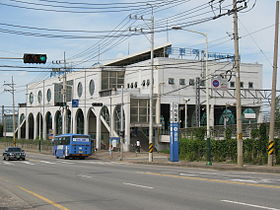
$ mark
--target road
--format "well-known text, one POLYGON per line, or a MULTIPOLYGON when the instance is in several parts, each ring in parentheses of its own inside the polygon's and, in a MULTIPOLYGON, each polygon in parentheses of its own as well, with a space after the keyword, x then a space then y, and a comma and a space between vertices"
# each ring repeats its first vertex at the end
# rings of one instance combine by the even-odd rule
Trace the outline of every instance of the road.
MULTIPOLYGON (((280 209, 280 174, 257 173, 234 171, 223 171, 204 169, 197 169, 181 167, 174 167, 151 165, 141 165, 123 162, 113 162, 90 159, 82 160, 70 160, 56 159, 51 156, 39 154, 29 154, 27 161, 0 161, 0 183, 1 191, 5 192, 10 199, 17 199, 11 203, 10 209, 37 209, 41 210, 56 209, 88 209, 92 210, 107 209, 119 209, 123 210, 152 209, 168 210, 173 209, 202 209, 208 210, 229 209, 268 209, 273 210, 280 209)), ((2 195, 2 200, 0 207, 5 207, 5 199, 2 195)))

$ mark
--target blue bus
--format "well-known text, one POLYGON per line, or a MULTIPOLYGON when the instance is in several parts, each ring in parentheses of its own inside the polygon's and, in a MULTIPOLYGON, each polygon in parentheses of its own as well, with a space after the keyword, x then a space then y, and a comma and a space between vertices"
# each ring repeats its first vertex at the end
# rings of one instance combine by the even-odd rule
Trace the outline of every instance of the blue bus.
POLYGON ((72 158, 78 158, 83 159, 88 156, 92 155, 92 142, 89 135, 77 134, 60 134, 62 135, 57 135, 53 140, 53 155, 57 158, 63 158, 67 159, 72 158))

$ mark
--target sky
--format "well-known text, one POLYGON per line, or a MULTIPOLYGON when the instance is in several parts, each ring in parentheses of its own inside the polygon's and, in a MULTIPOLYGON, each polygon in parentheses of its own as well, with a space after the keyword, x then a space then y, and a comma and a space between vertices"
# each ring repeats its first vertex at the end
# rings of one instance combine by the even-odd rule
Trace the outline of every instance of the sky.
MULTIPOLYGON (((4 90, 13 78, 16 85, 15 99, 16 104, 25 102, 25 88, 28 83, 40 81, 49 77, 49 70, 64 65, 52 63, 63 59, 65 54, 67 66, 82 68, 89 67, 97 63, 103 63, 135 53, 150 49, 150 42, 149 35, 152 11, 154 15, 155 25, 155 47, 165 44, 169 42, 178 47, 203 49, 205 44, 203 37, 183 30, 169 30, 174 26, 206 33, 209 40, 209 52, 234 53, 232 35, 233 31, 232 16, 222 15, 232 8, 232 0, 152 0, 148 1, 144 0, 78 0, 1 0, 0 5, 0 88, 0 105, 12 106, 12 94, 4 90), (47 54, 48 59, 46 64, 24 64, 22 59, 24 53, 43 53, 47 54)), ((274 36, 275 12, 276 0, 246 0, 248 7, 238 13, 239 19, 240 52, 242 62, 263 64, 263 89, 271 89, 274 36)), ((279 81, 276 89, 280 89, 279 81)), ((244 2, 238 5, 243 6, 244 2)))

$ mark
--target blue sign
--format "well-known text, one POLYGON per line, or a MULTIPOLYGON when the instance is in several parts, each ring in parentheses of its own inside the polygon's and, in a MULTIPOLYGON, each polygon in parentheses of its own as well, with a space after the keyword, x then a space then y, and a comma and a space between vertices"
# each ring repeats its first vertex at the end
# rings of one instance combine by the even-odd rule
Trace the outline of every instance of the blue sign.
POLYGON ((212 81, 213 88, 214 87, 219 87, 220 85, 220 84, 219 80, 216 80, 216 79, 212 81))
POLYGON ((72 107, 75 108, 79 107, 79 99, 72 99, 72 107))
POLYGON ((170 125, 170 161, 173 162, 178 162, 179 160, 179 123, 177 122, 171 122, 170 125))

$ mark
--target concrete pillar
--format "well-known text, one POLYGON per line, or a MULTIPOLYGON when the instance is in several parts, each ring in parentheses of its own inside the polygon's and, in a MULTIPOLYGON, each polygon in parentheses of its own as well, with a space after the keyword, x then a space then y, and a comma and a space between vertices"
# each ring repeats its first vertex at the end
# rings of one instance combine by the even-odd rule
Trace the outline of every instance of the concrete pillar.
POLYGON ((26 134, 25 139, 29 139, 29 115, 27 115, 26 120, 26 134))
POLYGON ((44 116, 42 116, 43 126, 42 138, 43 140, 47 140, 48 139, 47 132, 48 134, 47 129, 47 124, 46 117, 44 116))
POLYGON ((19 112, 18 114, 18 131, 17 135, 18 133, 17 138, 20 139, 21 137, 21 130, 20 125, 21 121, 20 123, 20 118, 21 114, 19 112))
POLYGON ((210 107, 210 127, 213 127, 214 125, 214 104, 211 104, 210 107))
POLYGON ((37 120, 38 114, 37 112, 37 116, 34 116, 34 137, 33 138, 34 140, 38 138, 38 121, 37 120))
POLYGON ((88 135, 89 131, 89 126, 88 128, 89 122, 88 114, 89 115, 85 110, 84 117, 84 134, 88 135))
POLYGON ((55 136, 57 134, 56 127, 55 117, 55 113, 56 112, 52 113, 52 117, 53 115, 52 119, 52 123, 53 135, 55 136))
POLYGON ((96 118, 96 146, 99 151, 101 148, 101 122, 99 114, 98 114, 96 118))
POLYGON ((124 101, 125 105, 122 107, 124 107, 124 111, 125 125, 124 130, 125 134, 124 141, 125 145, 124 143, 124 151, 129 151, 130 143, 130 106, 128 102, 127 104, 125 99, 124 101))
POLYGON ((76 110, 72 112, 74 113, 71 115, 72 121, 72 123, 73 127, 72 127, 74 135, 76 132, 77 134, 77 128, 76 115, 77 111, 76 110))

